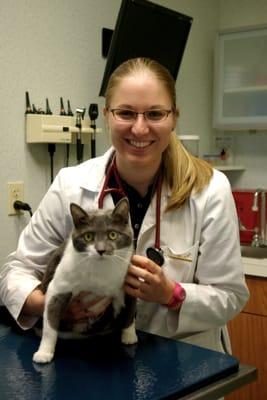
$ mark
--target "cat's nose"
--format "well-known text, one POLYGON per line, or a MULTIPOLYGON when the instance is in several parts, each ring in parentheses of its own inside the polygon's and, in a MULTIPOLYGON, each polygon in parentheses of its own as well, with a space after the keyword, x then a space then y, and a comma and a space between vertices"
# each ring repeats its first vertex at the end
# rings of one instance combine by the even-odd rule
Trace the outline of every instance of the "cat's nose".
POLYGON ((98 254, 102 256, 105 252, 105 250, 97 250, 97 252, 100 253, 98 254))

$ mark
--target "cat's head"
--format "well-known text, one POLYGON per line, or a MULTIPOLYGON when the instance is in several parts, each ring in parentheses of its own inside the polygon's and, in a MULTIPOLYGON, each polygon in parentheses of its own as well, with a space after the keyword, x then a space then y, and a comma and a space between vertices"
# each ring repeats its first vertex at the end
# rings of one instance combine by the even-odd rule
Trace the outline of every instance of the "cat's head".
POLYGON ((127 198, 122 198, 112 210, 108 210, 98 209, 87 212, 77 204, 71 202, 70 209, 73 220, 74 226, 72 234, 73 245, 78 252, 86 252, 97 255, 112 255, 117 250, 129 247, 131 247, 133 243, 133 235, 130 223, 129 208, 129 203, 127 198))

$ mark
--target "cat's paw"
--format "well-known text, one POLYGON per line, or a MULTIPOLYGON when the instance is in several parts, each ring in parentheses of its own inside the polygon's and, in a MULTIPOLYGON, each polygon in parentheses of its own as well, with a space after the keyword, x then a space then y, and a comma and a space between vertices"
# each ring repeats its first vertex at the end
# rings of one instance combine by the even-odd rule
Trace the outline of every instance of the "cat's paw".
POLYGON ((124 329, 122 332, 121 339, 122 343, 126 345, 129 345, 134 344, 138 342, 138 338, 136 334, 135 330, 131 329, 124 329))
POLYGON ((51 362, 53 358, 54 354, 55 353, 40 351, 42 350, 38 350, 38 351, 34 353, 33 357, 33 361, 36 363, 42 363, 42 364, 51 362))

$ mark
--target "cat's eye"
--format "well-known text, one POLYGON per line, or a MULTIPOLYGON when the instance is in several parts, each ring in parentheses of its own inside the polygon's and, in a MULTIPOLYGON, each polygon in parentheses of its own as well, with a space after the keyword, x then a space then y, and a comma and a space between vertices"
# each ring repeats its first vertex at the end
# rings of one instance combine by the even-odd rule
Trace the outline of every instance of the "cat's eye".
POLYGON ((87 232, 84 236, 85 241, 90 242, 94 239, 94 233, 91 232, 87 232))
POLYGON ((115 231, 110 231, 108 234, 108 238, 111 240, 116 240, 118 236, 117 232, 115 231))

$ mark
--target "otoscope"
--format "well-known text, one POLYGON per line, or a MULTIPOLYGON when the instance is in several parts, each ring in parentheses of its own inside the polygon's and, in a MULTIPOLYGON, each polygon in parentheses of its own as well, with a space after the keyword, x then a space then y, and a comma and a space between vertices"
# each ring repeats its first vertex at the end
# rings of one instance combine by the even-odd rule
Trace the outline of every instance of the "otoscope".
POLYGON ((91 122, 90 126, 93 130, 92 134, 91 135, 91 158, 94 158, 96 155, 96 148, 95 144, 96 140, 95 141, 96 129, 96 124, 95 122, 98 116, 98 105, 95 103, 91 103, 89 107, 89 115, 91 122))
POLYGON ((29 93, 28 91, 25 92, 26 100, 26 107, 25 114, 32 114, 33 112, 32 108, 31 107, 29 93))
POLYGON ((77 136, 76 147, 77 145, 77 162, 80 163, 82 162, 83 158, 83 149, 84 147, 81 141, 82 120, 84 117, 85 112, 85 108, 77 108, 76 111, 76 126, 79 130, 77 136))

